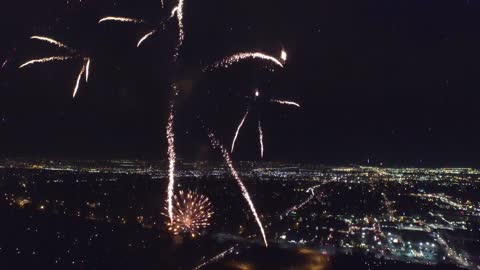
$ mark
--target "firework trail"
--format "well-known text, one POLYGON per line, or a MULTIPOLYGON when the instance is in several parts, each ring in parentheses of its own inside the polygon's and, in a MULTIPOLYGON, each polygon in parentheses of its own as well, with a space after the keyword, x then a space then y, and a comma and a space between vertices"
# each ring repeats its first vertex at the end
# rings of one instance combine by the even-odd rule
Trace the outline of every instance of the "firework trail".
POLYGON ((175 61, 178 57, 180 48, 183 44, 184 38, 184 31, 183 18, 184 0, 179 0, 177 6, 173 8, 171 14, 170 18, 176 16, 178 24, 178 28, 179 33, 177 47, 176 45, 174 56, 175 61))
POLYGON ((77 78, 73 93, 73 97, 74 99, 79 88, 80 82, 82 77, 85 72, 86 68, 86 67, 85 63, 82 67, 82 68, 77 78))
POLYGON ((173 222, 167 222, 169 229, 173 234, 177 235, 181 233, 187 233, 194 237, 199 234, 202 229, 210 225, 209 220, 213 214, 212 206, 208 198, 203 195, 190 191, 185 192, 183 191, 179 191, 179 195, 174 195, 173 222))
POLYGON ((233 65, 234 64, 246 59, 260 59, 264 60, 269 61, 283 68, 284 64, 274 57, 265 54, 260 52, 243 52, 245 53, 240 53, 233 55, 215 63, 211 66, 203 70, 205 71, 210 68, 211 69, 215 69, 220 67, 227 68, 233 65))
POLYGON ((236 181, 240 188, 243 196, 247 202, 254 217, 261 232, 265 244, 268 248, 268 244, 265 232, 261 221, 258 215, 252 200, 248 191, 240 177, 234 166, 228 151, 215 137, 214 133, 207 130, 210 141, 213 148, 217 149, 221 152, 224 159, 228 167, 231 174, 236 181))
POLYGON ((140 19, 131 18, 121 17, 117 17, 109 16, 107 17, 102 18, 97 22, 99 23, 112 21, 129 23, 140 24, 145 23, 145 21, 140 19))
POLYGON ((27 62, 23 64, 19 67, 20 69, 28 66, 31 65, 39 63, 43 63, 55 61, 63 61, 68 60, 73 58, 74 57, 66 56, 54 56, 45 58, 38 59, 34 59, 27 62))
POLYGON ((85 72, 85 79, 87 83, 89 79, 90 70, 91 60, 90 58, 89 58, 86 59, 85 72))
POLYGON ((281 100, 275 99, 271 99, 270 102, 284 105, 297 106, 295 107, 301 108, 301 105, 298 103, 291 101, 281 100))
POLYGON ((264 156, 264 146, 263 137, 263 133, 261 121, 262 120, 258 120, 259 137, 260 145, 261 154, 261 158, 265 157, 264 156))
POLYGON ((217 262, 222 259, 227 255, 233 253, 237 245, 236 245, 232 247, 211 258, 194 268, 192 269, 194 270, 198 270, 210 264, 217 262))
POLYGON ((46 37, 42 36, 32 36, 31 39, 34 39, 47 42, 51 44, 55 45, 60 48, 64 48, 69 50, 73 50, 71 48, 64 44, 58 41, 51 38, 46 37))
POLYGON ((140 47, 143 42, 157 31, 155 30, 153 30, 151 31, 142 37, 137 44, 137 48, 140 47))
POLYGON ((169 163, 168 173, 169 177, 169 181, 167 191, 167 208, 169 217, 171 222, 173 223, 173 201, 175 178, 175 165, 176 161, 175 142, 174 124, 175 108, 175 97, 178 93, 177 85, 173 84, 172 86, 174 94, 170 102, 170 107, 168 120, 167 124, 166 133, 168 145, 168 151, 167 151, 169 163))
POLYGON ((231 152, 233 153, 235 146, 235 144, 241 129, 245 122, 248 116, 249 112, 249 108, 247 108, 246 112, 239 125, 237 129, 232 143, 231 152))

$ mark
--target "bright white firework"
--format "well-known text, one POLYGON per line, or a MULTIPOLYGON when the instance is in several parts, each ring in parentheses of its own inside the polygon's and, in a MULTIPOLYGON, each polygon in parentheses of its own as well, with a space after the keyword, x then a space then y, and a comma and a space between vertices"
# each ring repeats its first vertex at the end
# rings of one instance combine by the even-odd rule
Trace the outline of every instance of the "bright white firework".
POLYGON ((237 128, 232 144, 231 151, 233 153, 235 146, 236 141, 241 130, 241 129, 245 122, 247 118, 249 113, 249 109, 247 108, 246 112, 239 125, 237 128))
POLYGON ((261 232, 265 244, 268 248, 268 244, 265 232, 261 221, 258 215, 252 200, 247 189, 233 165, 231 158, 227 149, 216 139, 214 134, 209 131, 208 136, 213 147, 217 149, 221 152, 224 159, 228 167, 231 174, 236 181, 240 188, 243 196, 247 202, 261 232))
POLYGON ((140 19, 130 18, 123 17, 119 17, 107 16, 109 17, 105 17, 101 19, 100 19, 98 23, 100 23, 110 21, 123 22, 128 23, 132 23, 139 24, 144 23, 146 22, 140 19))
POLYGON ((285 63, 287 60, 287 52, 284 50, 282 50, 281 55, 281 57, 280 57, 283 62, 285 63))
POLYGON ((43 63, 55 61, 63 61, 68 60, 73 58, 69 56, 53 56, 51 57, 44 58, 38 59, 34 59, 27 62, 21 65, 19 68, 23 68, 27 66, 39 63, 43 63))
POLYGON ((85 70, 86 68, 85 73, 85 79, 87 83, 89 79, 90 70, 91 60, 90 58, 87 58, 86 63, 85 70))
POLYGON ((44 41, 52 44, 58 46, 56 47, 64 48, 70 50, 71 50, 71 48, 64 44, 58 41, 48 37, 40 36, 32 36, 31 39, 34 39, 44 41))
POLYGON ((278 104, 294 106, 300 108, 301 108, 301 105, 299 103, 291 101, 283 100, 273 99, 269 100, 273 103, 277 103, 278 104))
POLYGON ((82 67, 82 68, 77 78, 73 93, 73 98, 75 98, 77 91, 78 91, 81 80, 82 77, 86 69, 86 65, 85 63, 82 67))
POLYGON ((201 264, 194 268, 193 270, 198 270, 208 265, 216 262, 222 259, 227 255, 231 253, 235 250, 236 246, 234 246, 224 251, 213 257, 201 264))
POLYGON ((178 93, 177 85, 173 84, 172 86, 174 95, 170 102, 170 107, 169 114, 166 131, 167 140, 168 146, 168 150, 167 155, 168 153, 169 166, 168 171, 169 179, 167 191, 167 208, 169 217, 171 222, 173 222, 173 201, 175 178, 175 165, 176 161, 175 144, 174 122, 175 110, 175 104, 176 96, 178 93))
POLYGON ((151 31, 142 37, 137 44, 137 48, 140 47, 143 42, 152 35, 156 32, 156 30, 152 30, 154 31, 151 31))
POLYGON ((279 60, 274 57, 265 54, 260 52, 243 52, 245 53, 240 53, 233 55, 213 64, 210 68, 217 68, 222 67, 227 68, 234 64, 246 59, 260 59, 264 60, 269 61, 283 68, 284 66, 279 60))
POLYGON ((258 120, 259 139, 260 143, 261 157, 262 159, 264 156, 264 146, 263 135, 263 131, 262 127, 261 120, 258 120))

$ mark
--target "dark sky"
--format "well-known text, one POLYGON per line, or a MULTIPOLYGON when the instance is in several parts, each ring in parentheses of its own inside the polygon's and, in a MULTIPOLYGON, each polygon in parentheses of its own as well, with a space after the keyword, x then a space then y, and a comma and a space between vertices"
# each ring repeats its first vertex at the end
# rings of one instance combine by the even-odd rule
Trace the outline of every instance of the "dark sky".
POLYGON ((230 145, 233 134, 249 102, 245 97, 258 87, 262 94, 251 110, 251 115, 239 139, 235 160, 257 160, 259 155, 256 122, 260 116, 264 124, 266 160, 284 160, 342 164, 354 163, 365 164, 369 158, 375 164, 427 166, 478 166, 480 159, 480 18, 480 2, 476 0, 308 0, 304 1, 262 0, 223 1, 219 0, 185 1, 185 40, 178 63, 171 62, 177 31, 175 20, 168 23, 166 29, 136 49, 136 41, 150 29, 142 25, 96 24, 99 18, 109 15, 139 17, 156 24, 168 15, 175 2, 166 1, 167 9, 160 9, 160 0, 84 0, 56 1, 19 0, 2 1, 0 23, 0 60, 8 59, 7 65, 0 72, 0 150, 5 156, 20 155, 85 157, 139 157, 166 158, 165 124, 172 82, 177 82, 182 88, 178 101, 176 129, 179 156, 188 159, 208 159, 212 157, 205 134, 199 126, 197 117, 201 117, 219 136, 226 145, 230 145), (30 58, 63 54, 62 50, 28 39, 31 35, 51 36, 68 44, 93 59, 91 81, 82 84, 75 100, 71 98, 74 82, 82 64, 78 61, 41 64, 22 70, 16 68, 30 58), (283 47, 289 52, 286 68, 268 71, 272 67, 260 61, 247 61, 227 70, 202 73, 202 67, 232 53, 243 51, 259 51, 278 56, 283 47), (265 100, 271 96, 302 102, 302 110, 269 104, 265 100))

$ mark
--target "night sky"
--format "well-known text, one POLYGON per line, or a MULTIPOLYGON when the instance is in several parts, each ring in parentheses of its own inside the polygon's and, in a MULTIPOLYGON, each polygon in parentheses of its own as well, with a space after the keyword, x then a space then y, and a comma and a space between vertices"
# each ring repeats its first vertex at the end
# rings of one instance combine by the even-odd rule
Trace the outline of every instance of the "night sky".
POLYGON ((210 148, 198 117, 217 133, 222 142, 228 146, 249 102, 248 98, 257 87, 261 93, 238 140, 238 152, 233 155, 235 160, 259 160, 257 120, 260 115, 264 125, 265 160, 314 162, 330 164, 380 164, 398 166, 480 166, 480 2, 476 0, 320 0, 316 1, 252 0, 232 1, 210 0, 197 1, 185 0, 185 40, 177 64, 171 59, 177 36, 176 20, 169 22, 166 29, 136 49, 136 42, 150 29, 144 26, 114 23, 96 24, 100 18, 106 16, 138 17, 157 24, 168 15, 175 2, 165 0, 167 8, 161 9, 160 0, 84 0, 56 1, 19 0, 2 1, 0 23, 0 61, 9 60, 0 73, 0 150, 4 156, 81 157, 97 158, 136 157, 166 159, 165 127, 172 82, 180 86, 176 125, 178 156, 187 160, 203 160, 217 157, 210 148), (72 90, 82 62, 76 61, 39 64, 20 70, 16 68, 29 59, 62 54, 62 50, 38 41, 29 40, 30 35, 45 35, 64 42, 92 58, 91 79, 88 84, 82 83, 76 98, 72 100, 72 90), (278 57, 284 47, 289 57, 284 70, 261 61, 246 61, 229 68, 202 73, 203 67, 236 52, 259 51, 278 57), (265 100, 271 96, 301 102, 303 109, 268 104, 265 100))

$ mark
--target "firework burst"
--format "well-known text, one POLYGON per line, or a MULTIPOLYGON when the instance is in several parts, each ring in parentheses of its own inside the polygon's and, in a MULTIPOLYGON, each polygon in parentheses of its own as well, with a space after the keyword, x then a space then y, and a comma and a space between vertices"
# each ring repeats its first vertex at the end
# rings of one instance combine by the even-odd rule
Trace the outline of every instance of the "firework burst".
POLYGON ((173 219, 166 223, 169 229, 174 235, 183 234, 188 234, 192 237, 198 236, 202 230, 210 225, 210 220, 214 213, 213 208, 209 200, 206 196, 190 191, 184 191, 180 190, 178 195, 173 196, 174 201, 173 214, 173 219))
POLYGON ((39 40, 47 43, 52 44, 59 48, 68 50, 68 55, 64 56, 53 56, 42 58, 30 60, 19 66, 20 69, 27 67, 34 64, 45 63, 57 61, 64 61, 74 59, 79 59, 83 61, 83 64, 80 71, 78 76, 75 82, 75 85, 73 91, 73 99, 76 95, 80 86, 81 80, 83 75, 85 74, 85 82, 88 82, 88 80, 90 73, 91 58, 82 56, 75 50, 61 42, 49 37, 41 36, 32 36, 31 39, 39 40))
MULTIPOLYGON (((253 94, 253 96, 249 97, 250 103, 247 107, 246 111, 238 127, 237 128, 233 138, 231 149, 232 154, 234 151, 236 142, 239 136, 240 132, 248 117, 250 109, 259 99, 261 96, 260 90, 256 89, 253 94)), ((257 114, 258 122, 258 132, 260 148, 260 155, 262 159, 264 156, 264 136, 260 114, 257 114)), ((300 104, 296 102, 285 100, 273 99, 269 99, 268 102, 283 105, 293 106, 301 108, 300 104)))
MULTIPOLYGON (((164 28, 166 22, 175 17, 178 23, 178 29, 179 35, 175 51, 173 55, 175 60, 177 60, 181 46, 183 45, 184 37, 185 39, 183 20, 183 16, 184 0, 179 0, 177 6, 174 7, 171 12, 171 15, 165 19, 163 19, 157 27, 155 27, 141 37, 137 43, 137 48, 141 46, 142 44, 159 30, 164 28)), ((139 24, 152 25, 146 21, 142 19, 123 17, 108 16, 100 19, 97 23, 110 22, 115 22, 128 23, 139 24)), ((165 2, 161 1, 161 7, 164 8, 164 3, 165 2)))

